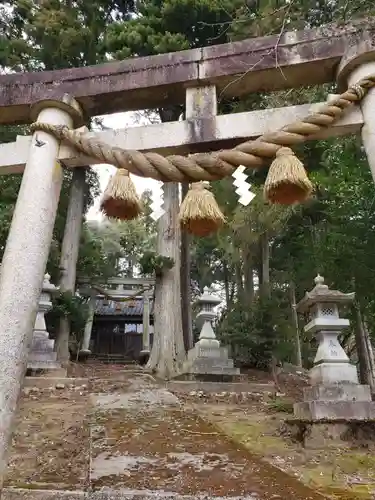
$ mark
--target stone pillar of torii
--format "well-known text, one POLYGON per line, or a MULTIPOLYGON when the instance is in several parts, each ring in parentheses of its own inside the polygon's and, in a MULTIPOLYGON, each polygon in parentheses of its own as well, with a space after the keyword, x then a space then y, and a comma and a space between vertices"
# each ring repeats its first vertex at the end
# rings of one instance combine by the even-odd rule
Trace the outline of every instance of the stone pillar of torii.
MULTIPOLYGON (((0 278, 0 459, 0 490, 1 488, 6 466, 7 455, 11 437, 12 423, 26 369, 27 359, 48 257, 63 178, 63 170, 57 159, 60 145, 56 139, 49 134, 42 132, 34 132, 17 200, 2 262, 2 270, 0 278)), ((71 96, 65 95, 60 101, 47 100, 36 104, 32 109, 32 118, 49 124, 73 127, 81 126, 82 113, 78 104, 71 96)))
MULTIPOLYGON (((37 307, 46 266, 63 178, 62 168, 57 160, 60 145, 54 137, 44 132, 34 132, 3 258, 0 279, 0 469, 0 491, 4 475, 14 416, 25 372, 28 352, 37 312, 37 307)), ((31 119, 48 124, 63 125, 76 128, 83 125, 83 114, 76 100, 67 94, 60 100, 47 99, 33 106, 31 119)), ((338 76, 339 82, 345 87, 356 82, 360 78, 375 73, 375 50, 368 46, 356 46, 345 55, 340 66, 338 76)), ((362 133, 363 142, 372 171, 375 172, 375 89, 371 88, 361 105, 364 122, 362 133)))

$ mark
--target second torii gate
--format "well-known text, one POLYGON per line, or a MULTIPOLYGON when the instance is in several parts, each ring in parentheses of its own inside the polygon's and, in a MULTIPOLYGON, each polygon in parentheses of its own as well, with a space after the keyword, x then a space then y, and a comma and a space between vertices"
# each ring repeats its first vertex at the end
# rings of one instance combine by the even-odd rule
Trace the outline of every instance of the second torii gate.
MULTIPOLYGON (((229 148, 243 141, 277 129, 318 109, 319 105, 306 105, 231 115, 217 116, 217 95, 238 96, 253 92, 316 84, 337 80, 340 89, 352 86, 353 100, 359 101, 368 90, 360 109, 351 109, 331 127, 320 127, 320 131, 312 135, 305 134, 304 139, 318 139, 361 131, 372 172, 375 177, 375 92, 371 82, 375 82, 375 50, 373 28, 364 29, 362 23, 358 28, 352 24, 348 33, 343 28, 323 32, 318 30, 285 33, 280 37, 268 37, 225 45, 108 64, 96 67, 0 77, 0 123, 24 123, 37 120, 45 124, 77 128, 84 125, 86 116, 136 109, 162 107, 169 104, 186 102, 187 117, 185 121, 120 131, 102 132, 94 135, 111 146, 144 151, 156 151, 164 155, 229 148), (356 87, 359 80, 371 77, 368 87, 356 87)), ((11 427, 25 370, 29 342, 48 255, 62 182, 62 167, 82 167, 99 161, 80 154, 45 131, 37 131, 30 137, 19 137, 16 142, 0 146, 0 174, 24 173, 2 264, 0 284, 0 488, 6 465, 6 456, 11 434, 11 427)), ((165 215, 158 221, 166 255, 178 260, 179 226, 177 216, 177 183, 169 182, 165 184, 165 215)), ((160 299, 171 309, 169 327, 176 327, 180 317, 179 289, 171 285, 160 299)), ((179 272, 176 264, 172 273, 179 272)))

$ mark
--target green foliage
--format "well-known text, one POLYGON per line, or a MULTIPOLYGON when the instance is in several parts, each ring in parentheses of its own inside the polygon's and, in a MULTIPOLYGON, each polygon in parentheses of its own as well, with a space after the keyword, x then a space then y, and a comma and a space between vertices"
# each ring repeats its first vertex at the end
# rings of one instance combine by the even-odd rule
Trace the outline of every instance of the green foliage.
POLYGON ((79 339, 83 334, 88 315, 88 310, 87 299, 81 296, 73 295, 69 292, 61 292, 52 297, 52 301, 53 307, 47 316, 48 325, 52 332, 56 331, 60 318, 63 317, 69 318, 71 325, 72 334, 79 339))
POLYGON ((163 274, 167 270, 173 268, 174 264, 174 260, 168 257, 156 254, 156 252, 150 251, 146 251, 142 256, 139 261, 142 275, 152 275, 159 276, 163 274))
POLYGON ((143 194, 143 203, 145 207, 145 213, 138 219, 124 222, 120 221, 106 220, 99 222, 92 221, 85 224, 84 238, 80 253, 80 267, 86 276, 102 278, 103 283, 109 276, 124 275, 131 278, 139 269, 139 262, 144 252, 153 251, 156 241, 156 228, 155 223, 149 215, 150 194, 147 192, 143 194))
POLYGON ((287 359, 291 352, 290 333, 287 304, 281 294, 278 301, 274 295, 272 299, 262 296, 245 307, 241 302, 237 302, 225 315, 219 323, 217 329, 217 335, 226 345, 230 345, 232 349, 232 355, 238 364, 261 369, 269 368, 273 354, 280 358, 287 359))
POLYGON ((222 1, 214 0, 146 0, 136 4, 135 16, 130 20, 125 22, 122 20, 109 26, 106 33, 105 44, 108 50, 115 58, 120 59, 133 56, 142 56, 170 52, 220 43, 228 41, 226 32, 232 21, 235 10, 236 2, 226 0, 222 1))

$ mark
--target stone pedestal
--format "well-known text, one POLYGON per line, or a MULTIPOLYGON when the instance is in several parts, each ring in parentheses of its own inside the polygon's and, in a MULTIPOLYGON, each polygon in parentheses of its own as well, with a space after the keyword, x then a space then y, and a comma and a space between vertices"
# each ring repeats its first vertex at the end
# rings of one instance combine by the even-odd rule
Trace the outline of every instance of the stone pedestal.
POLYGON ((365 385, 345 383, 339 383, 330 385, 318 385, 314 387, 309 387, 304 390, 304 401, 294 405, 294 414, 295 418, 305 421, 344 421, 353 420, 358 421, 375 419, 375 402, 372 402, 370 390, 369 386, 365 385))
POLYGON ((32 342, 27 364, 27 368, 33 370, 47 370, 49 371, 62 370, 60 365, 57 361, 57 354, 54 350, 54 340, 49 339, 49 334, 46 328, 45 315, 52 307, 51 294, 56 292, 57 288, 49 282, 50 277, 47 273, 44 277, 43 286, 38 308, 38 311, 34 328, 32 342))
POLYGON ((234 367, 234 363, 232 359, 229 358, 228 349, 219 345, 211 346, 203 346, 198 342, 188 353, 188 358, 187 363, 188 369, 188 373, 192 375, 196 378, 215 378, 222 377, 229 378, 240 375, 240 370, 234 367))

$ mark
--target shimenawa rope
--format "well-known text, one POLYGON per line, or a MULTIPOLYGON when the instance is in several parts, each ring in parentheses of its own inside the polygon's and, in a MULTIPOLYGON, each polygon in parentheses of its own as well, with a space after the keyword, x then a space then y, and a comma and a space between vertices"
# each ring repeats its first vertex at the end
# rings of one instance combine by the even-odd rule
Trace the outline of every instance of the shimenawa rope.
POLYGON ((198 153, 187 156, 173 155, 164 157, 157 153, 143 153, 133 150, 126 150, 116 147, 111 147, 84 133, 72 130, 65 126, 55 126, 38 122, 31 124, 31 131, 44 131, 50 133, 58 139, 67 142, 77 150, 104 163, 108 163, 142 177, 148 177, 166 182, 192 182, 217 180, 232 174, 239 165, 255 168, 262 166, 266 160, 273 158, 281 147, 290 147, 303 142, 312 137, 321 130, 330 126, 341 117, 346 109, 354 103, 359 102, 366 94, 368 90, 375 86, 375 74, 359 81, 356 85, 348 88, 344 93, 324 104, 320 110, 275 132, 265 134, 257 139, 244 142, 232 149, 209 153, 198 153))

